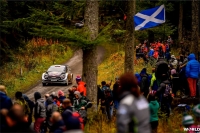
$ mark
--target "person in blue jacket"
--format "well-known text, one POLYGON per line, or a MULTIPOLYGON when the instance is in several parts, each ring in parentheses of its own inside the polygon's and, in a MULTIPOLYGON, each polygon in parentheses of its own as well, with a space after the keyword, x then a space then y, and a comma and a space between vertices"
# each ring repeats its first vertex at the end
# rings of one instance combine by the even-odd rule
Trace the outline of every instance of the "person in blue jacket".
POLYGON ((7 96, 6 87, 2 85, 0 85, 0 111, 1 109, 5 109, 9 110, 11 108, 13 104, 11 98, 10 98, 7 96))
POLYGON ((154 52, 153 48, 150 48, 150 50, 148 54, 149 57, 152 57, 154 53, 154 52))
POLYGON ((139 88, 141 84, 141 77, 139 73, 135 73, 135 76, 138 82, 139 88))
POLYGON ((188 62, 186 66, 186 75, 190 90, 190 96, 193 98, 195 98, 196 94, 197 78, 198 79, 200 71, 200 65, 198 61, 196 59, 194 54, 192 52, 188 57, 188 62))

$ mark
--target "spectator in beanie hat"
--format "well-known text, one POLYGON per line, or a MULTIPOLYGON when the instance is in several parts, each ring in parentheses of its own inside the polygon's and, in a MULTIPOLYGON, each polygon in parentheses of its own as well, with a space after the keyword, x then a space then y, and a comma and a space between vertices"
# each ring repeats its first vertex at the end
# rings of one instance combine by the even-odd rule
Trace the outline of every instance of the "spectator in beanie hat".
POLYGON ((191 127, 194 123, 194 120, 192 116, 187 114, 188 113, 184 113, 183 115, 182 122, 183 126, 187 128, 191 127))
POLYGON ((60 102, 61 104, 63 101, 66 97, 64 96, 64 92, 61 90, 59 90, 58 93, 58 99, 60 102))
POLYGON ((86 96, 86 83, 82 81, 81 77, 79 76, 77 76, 76 79, 77 85, 78 83, 77 91, 79 91, 80 92, 82 96, 86 96))
POLYGON ((200 121, 200 104, 198 104, 193 108, 193 112, 198 121, 200 121))
MULTIPOLYGON (((183 118, 182 123, 184 127, 192 129, 193 127, 193 129, 197 128, 195 129, 200 128, 199 125, 195 125, 194 122, 195 124, 193 117, 191 115, 187 115, 185 112, 183 115, 183 118)), ((196 133, 196 131, 191 131, 191 130, 186 133, 196 133)))
POLYGON ((37 132, 35 133, 39 133, 40 132, 40 128, 43 122, 45 121, 46 115, 45 99, 43 98, 41 98, 41 94, 39 92, 35 92, 34 95, 35 100, 36 104, 35 102, 34 113, 35 122, 34 125, 34 130, 37 132))

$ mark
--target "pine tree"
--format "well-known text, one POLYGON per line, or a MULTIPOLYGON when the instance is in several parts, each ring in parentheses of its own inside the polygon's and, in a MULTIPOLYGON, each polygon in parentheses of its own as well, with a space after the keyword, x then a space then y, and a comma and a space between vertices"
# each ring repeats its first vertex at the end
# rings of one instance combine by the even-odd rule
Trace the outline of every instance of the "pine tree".
POLYGON ((192 42, 191 46, 191 50, 190 51, 194 53, 196 56, 197 58, 198 54, 198 50, 199 36, 199 1, 197 0, 192 0, 192 39, 191 44, 192 42))
POLYGON ((135 4, 134 0, 129 0, 127 3, 127 17, 126 28, 127 36, 126 36, 127 38, 125 46, 125 69, 124 67, 125 72, 133 72, 133 67, 134 63, 133 65, 134 49, 134 29, 135 31, 134 26, 133 17, 135 14, 135 8, 134 10, 135 5, 133 4, 135 4))

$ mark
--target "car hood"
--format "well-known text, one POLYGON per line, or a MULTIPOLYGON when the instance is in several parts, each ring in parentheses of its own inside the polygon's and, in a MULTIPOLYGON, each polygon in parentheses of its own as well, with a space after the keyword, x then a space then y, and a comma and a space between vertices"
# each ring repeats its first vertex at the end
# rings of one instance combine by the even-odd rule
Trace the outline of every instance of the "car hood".
POLYGON ((61 72, 55 72, 51 71, 53 72, 47 72, 49 76, 59 76, 63 73, 61 72))

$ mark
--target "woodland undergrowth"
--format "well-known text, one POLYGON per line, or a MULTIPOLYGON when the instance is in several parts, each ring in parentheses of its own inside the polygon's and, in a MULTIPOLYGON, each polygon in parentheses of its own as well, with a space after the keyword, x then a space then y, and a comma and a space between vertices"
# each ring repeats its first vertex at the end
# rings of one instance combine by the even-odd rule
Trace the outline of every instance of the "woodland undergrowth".
POLYGON ((62 44, 61 44, 57 41, 53 41, 51 40, 47 41, 46 39, 38 38, 33 38, 26 46, 20 49, 17 49, 15 53, 15 57, 13 57, 12 62, 9 62, 5 64, 6 65, 0 67, 0 84, 2 84, 6 86, 8 94, 8 96, 13 97, 15 92, 17 91, 21 91, 23 92, 30 88, 31 86, 36 84, 41 78, 41 74, 47 70, 50 65, 57 64, 61 64, 65 62, 70 58, 72 57, 73 53, 72 49, 66 45, 62 44))

